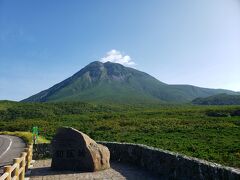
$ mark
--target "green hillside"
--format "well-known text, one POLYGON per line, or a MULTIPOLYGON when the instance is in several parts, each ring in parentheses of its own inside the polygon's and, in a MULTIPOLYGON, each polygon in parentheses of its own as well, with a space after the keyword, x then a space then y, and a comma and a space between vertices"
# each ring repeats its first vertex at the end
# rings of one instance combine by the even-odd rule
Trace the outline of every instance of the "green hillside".
POLYGON ((0 102, 0 131, 31 131, 33 126, 38 126, 40 135, 51 140, 58 127, 65 126, 70 126, 86 133, 95 140, 140 143, 180 153, 226 165, 240 168, 240 106, 206 106, 174 105, 162 105, 135 107, 136 106, 98 105, 78 102, 58 103, 26 103, 0 102), (220 114, 222 116, 215 116, 220 114))
POLYGON ((240 95, 233 95, 223 94, 219 94, 217 95, 216 95, 204 98, 197 98, 192 101, 193 104, 204 105, 240 105, 240 95))
POLYGON ((108 63, 93 62, 69 78, 50 88, 26 99, 22 102, 48 102, 71 101, 78 101, 91 102, 106 103, 133 104, 172 103, 186 103, 198 97, 205 97, 221 93, 237 94, 235 92, 224 90, 207 89, 188 85, 168 85, 143 72, 127 67, 125 67, 119 64, 107 62, 108 63))

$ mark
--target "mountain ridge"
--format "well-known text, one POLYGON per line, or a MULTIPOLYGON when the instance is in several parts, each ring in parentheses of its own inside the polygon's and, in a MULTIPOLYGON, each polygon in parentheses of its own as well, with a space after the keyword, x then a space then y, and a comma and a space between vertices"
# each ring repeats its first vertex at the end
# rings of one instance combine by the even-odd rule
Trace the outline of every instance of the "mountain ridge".
POLYGON ((240 105, 240 95, 230 95, 223 93, 224 94, 219 94, 203 98, 197 98, 192 101, 193 104, 200 105, 240 105))
POLYGON ((198 97, 205 97, 222 93, 233 94, 237 94, 236 92, 228 90, 203 88, 191 85, 170 85, 162 82, 148 74, 130 67, 126 67, 120 64, 109 62, 103 63, 98 61, 94 61, 83 68, 72 76, 57 84, 26 99, 22 100, 24 102, 37 102, 68 101, 101 102, 124 103, 184 103, 189 102, 198 97))

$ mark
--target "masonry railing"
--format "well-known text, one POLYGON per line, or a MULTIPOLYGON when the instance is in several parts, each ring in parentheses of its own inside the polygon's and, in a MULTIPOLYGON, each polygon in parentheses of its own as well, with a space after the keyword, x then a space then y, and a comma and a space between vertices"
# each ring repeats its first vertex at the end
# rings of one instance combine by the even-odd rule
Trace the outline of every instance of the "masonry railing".
MULTIPOLYGON (((240 180, 240 169, 229 167, 222 166, 222 165, 195 158, 186 156, 181 154, 168 151, 151 147, 145 145, 137 144, 126 143, 110 142, 97 142, 103 145, 107 146, 111 153, 110 158, 112 162, 129 163, 150 171, 159 175, 160 179, 197 179, 202 180, 206 179, 227 180, 240 180)), ((44 159, 52 157, 52 149, 51 144, 37 144, 33 146, 33 158, 37 160, 38 159, 44 159)))
POLYGON ((31 164, 32 160, 33 145, 28 145, 28 147, 23 150, 25 151, 21 153, 20 158, 14 158, 12 166, 4 166, 4 172, 1 177, 0 175, 0 180, 24 180, 26 171, 28 170, 31 164))

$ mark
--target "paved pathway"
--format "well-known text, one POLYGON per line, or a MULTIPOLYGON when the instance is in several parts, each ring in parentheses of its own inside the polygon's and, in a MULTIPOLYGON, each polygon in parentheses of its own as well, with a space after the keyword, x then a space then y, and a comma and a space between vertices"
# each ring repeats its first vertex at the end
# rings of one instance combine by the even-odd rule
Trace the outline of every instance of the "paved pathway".
POLYGON ((15 136, 1 135, 0 136, 0 174, 1 176, 3 166, 8 165, 13 163, 13 159, 16 158, 20 157, 21 151, 22 153, 24 149, 26 145, 25 145, 24 141, 20 138, 15 136))
POLYGON ((144 170, 133 166, 120 164, 121 163, 111 163, 111 168, 107 170, 95 172, 74 172, 66 171, 62 172, 58 171, 52 171, 50 168, 51 164, 51 160, 39 160, 34 163, 33 168, 30 175, 30 180, 89 180, 98 179, 98 180, 102 179, 106 180, 110 179, 119 180, 125 179, 140 180, 153 180, 158 179, 160 178, 144 170))

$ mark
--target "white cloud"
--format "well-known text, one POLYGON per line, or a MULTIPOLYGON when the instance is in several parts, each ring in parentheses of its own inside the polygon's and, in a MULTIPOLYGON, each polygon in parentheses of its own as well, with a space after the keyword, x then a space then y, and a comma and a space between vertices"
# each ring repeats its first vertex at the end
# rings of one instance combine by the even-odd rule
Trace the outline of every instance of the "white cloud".
POLYGON ((105 62, 104 63, 109 61, 110 62, 117 63, 128 66, 132 66, 135 65, 135 61, 134 63, 129 55, 125 55, 119 51, 114 49, 110 50, 112 51, 107 52, 107 53, 102 59, 101 57, 101 62, 105 62))

